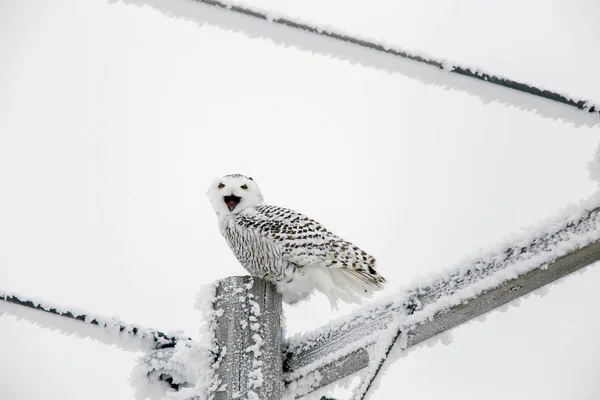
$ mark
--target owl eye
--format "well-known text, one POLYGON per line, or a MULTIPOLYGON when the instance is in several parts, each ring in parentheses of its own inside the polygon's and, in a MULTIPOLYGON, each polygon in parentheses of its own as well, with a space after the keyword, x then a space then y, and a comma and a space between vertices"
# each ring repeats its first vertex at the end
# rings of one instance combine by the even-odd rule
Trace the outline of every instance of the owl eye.
POLYGON ((246 190, 248 189, 248 186, 245 184, 241 186, 240 185, 241 189, 246 190))
POLYGON ((222 183, 219 183, 218 188, 219 189, 221 189, 225 187, 226 186, 222 183))

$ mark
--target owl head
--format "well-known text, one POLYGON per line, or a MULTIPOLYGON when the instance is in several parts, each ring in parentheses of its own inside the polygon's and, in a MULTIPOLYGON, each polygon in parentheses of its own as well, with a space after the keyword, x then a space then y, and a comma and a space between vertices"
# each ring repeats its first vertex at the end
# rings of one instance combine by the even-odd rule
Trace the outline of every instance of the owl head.
POLYGON ((263 204, 264 202, 262 195, 257 185, 252 178, 239 174, 230 174, 214 180, 208 190, 207 194, 218 217, 223 217, 232 214, 236 214, 248 208, 263 204))

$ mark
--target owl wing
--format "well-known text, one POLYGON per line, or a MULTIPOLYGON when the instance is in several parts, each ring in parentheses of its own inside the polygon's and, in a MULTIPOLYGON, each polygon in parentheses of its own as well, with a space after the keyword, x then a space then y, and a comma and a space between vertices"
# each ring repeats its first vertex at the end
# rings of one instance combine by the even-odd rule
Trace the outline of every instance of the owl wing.
POLYGON ((266 237, 279 247, 285 260, 302 267, 307 266, 315 266, 337 268, 347 268, 351 270, 364 271, 369 275, 376 276, 379 283, 385 281, 375 272, 375 259, 356 246, 340 238, 329 231, 319 223, 308 217, 296 211, 276 206, 263 205, 252 208, 249 213, 240 213, 238 217, 240 225, 259 230, 262 236, 266 237))

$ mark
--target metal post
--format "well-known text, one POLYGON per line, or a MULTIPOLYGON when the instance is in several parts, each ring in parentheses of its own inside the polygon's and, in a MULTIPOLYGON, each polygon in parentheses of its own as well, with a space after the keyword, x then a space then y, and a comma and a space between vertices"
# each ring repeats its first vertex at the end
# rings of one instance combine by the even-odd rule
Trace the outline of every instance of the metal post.
POLYGON ((254 400, 281 399, 283 389, 282 364, 282 330, 281 323, 282 301, 273 284, 263 279, 247 276, 222 278, 218 283, 214 305, 216 320, 215 337, 220 350, 219 363, 216 372, 219 387, 214 393, 214 400, 224 400, 243 399, 254 400))

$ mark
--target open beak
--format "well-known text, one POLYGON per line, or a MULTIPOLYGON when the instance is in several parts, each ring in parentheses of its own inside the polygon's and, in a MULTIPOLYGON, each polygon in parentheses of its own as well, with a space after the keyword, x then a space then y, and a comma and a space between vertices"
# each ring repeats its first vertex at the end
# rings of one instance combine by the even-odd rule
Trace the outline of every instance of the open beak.
POLYGON ((224 201, 228 208, 231 213, 240 202, 242 198, 234 195, 230 195, 228 196, 224 196, 224 201))

